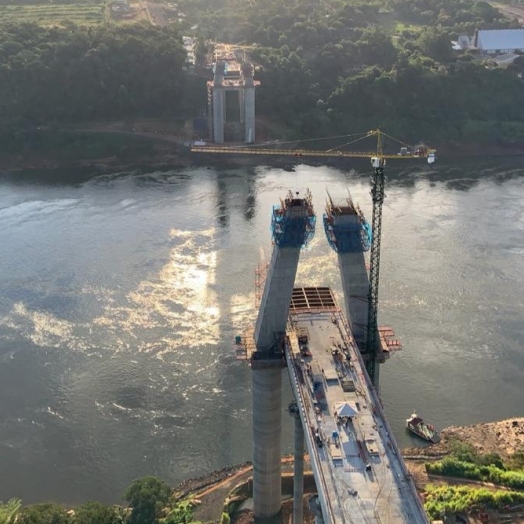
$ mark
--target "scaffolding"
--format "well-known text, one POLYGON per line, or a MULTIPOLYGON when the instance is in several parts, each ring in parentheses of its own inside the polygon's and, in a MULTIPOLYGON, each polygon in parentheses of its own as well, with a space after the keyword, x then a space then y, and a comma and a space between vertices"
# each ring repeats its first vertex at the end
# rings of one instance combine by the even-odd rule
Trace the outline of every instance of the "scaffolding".
POLYGON ((285 199, 280 201, 280 205, 274 206, 272 214, 271 230, 274 242, 280 247, 284 248, 289 247, 304 247, 310 242, 314 235, 316 223, 316 216, 313 209, 311 193, 307 189, 305 198, 300 198, 298 191, 295 195, 290 191, 285 199))
POLYGON ((354 204, 349 194, 347 198, 339 205, 335 204, 330 195, 326 207, 326 212, 323 216, 323 220, 326 237, 331 248, 338 253, 357 253, 369 251, 372 241, 372 232, 371 227, 365 219, 363 214, 359 206, 354 204))
POLYGON ((255 270, 255 309, 258 310, 260 305, 265 284, 267 277, 267 272, 269 268, 269 263, 268 262, 264 263, 259 263, 258 267, 255 270))
POLYGON ((393 338, 395 334, 394 330, 388 326, 380 326, 378 329, 380 347, 380 351, 378 357, 378 361, 382 363, 390 357, 392 353, 397 351, 402 350, 402 343, 397 339, 393 338))

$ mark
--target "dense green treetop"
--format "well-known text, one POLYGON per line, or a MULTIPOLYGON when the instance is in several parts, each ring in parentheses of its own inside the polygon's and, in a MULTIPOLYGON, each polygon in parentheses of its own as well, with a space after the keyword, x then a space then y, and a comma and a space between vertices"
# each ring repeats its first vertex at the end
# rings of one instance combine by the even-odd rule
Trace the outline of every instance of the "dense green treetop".
POLYGON ((502 508, 508 505, 515 505, 524 502, 524 493, 515 491, 491 491, 486 488, 481 488, 469 486, 426 485, 425 502, 425 508, 431 518, 436 519, 440 518, 443 513, 458 513, 466 511, 471 508, 502 508))
POLYGON ((120 521, 119 516, 113 508, 105 506, 98 502, 89 502, 75 508, 74 513, 74 524, 118 524, 120 521))
MULTIPOLYGON (((166 518, 162 520, 162 524, 187 524, 192 523, 193 512, 194 506, 191 500, 187 500, 180 503, 174 508, 169 512, 166 518)), ((192 524, 197 524, 196 522, 192 524)))
POLYGON ((123 508, 119 506, 108 507, 98 502, 88 502, 69 510, 65 510, 62 506, 52 503, 47 503, 31 505, 21 508, 21 500, 13 499, 5 503, 0 502, 0 524, 14 524, 15 522, 25 524, 154 524, 160 521, 163 524, 203 524, 192 520, 195 504, 191 498, 179 501, 171 498, 171 488, 159 478, 149 476, 134 481, 125 492, 124 497, 129 504, 129 508, 123 508))
POLYGON ((24 524, 72 524, 73 521, 66 511, 62 506, 52 503, 45 503, 41 504, 37 504, 25 507, 19 514, 17 519, 17 523, 24 524))
POLYGON ((129 117, 190 117, 206 106, 206 74, 194 75, 184 69, 185 54, 180 35, 189 33, 197 37, 197 54, 201 62, 207 46, 206 39, 255 45, 249 52, 262 85, 257 90, 257 114, 286 126, 288 137, 326 136, 341 132, 357 132, 379 125, 407 140, 434 138, 461 141, 481 139, 497 142, 524 138, 524 88, 516 73, 524 69, 524 59, 508 70, 490 69, 472 52, 453 52, 450 42, 461 34, 473 35, 476 29, 518 27, 485 2, 476 0, 391 0, 363 2, 359 0, 288 0, 178 0, 179 9, 187 15, 183 22, 162 28, 141 24, 88 28, 65 24, 60 27, 41 27, 35 24, 0 24, 0 133, 57 123, 73 123, 129 117))
POLYGON ((475 30, 518 27, 517 22, 508 20, 486 2, 473 0, 394 0, 363 2, 359 0, 329 0, 321 2, 293 0, 283 3, 271 0, 218 0, 212 4, 207 0, 180 0, 183 8, 188 14, 187 24, 198 23, 200 33, 209 38, 257 45, 249 53, 256 64, 261 86, 257 92, 257 113, 279 120, 288 127, 290 137, 312 137, 360 130, 381 125, 409 140, 434 137, 445 140, 466 141, 479 139, 500 142, 524 138, 523 87, 515 72, 524 68, 517 59, 516 67, 507 70, 489 70, 473 53, 452 51, 451 41, 461 34, 473 35, 475 30))
POLYGON ((34 24, 0 25, 0 113, 3 122, 39 125, 55 121, 69 122, 136 115, 160 116, 168 113, 174 116, 183 114, 186 108, 182 102, 187 93, 187 109, 191 110, 191 89, 187 89, 190 80, 182 71, 185 54, 178 31, 171 29, 161 29, 139 24, 120 27, 79 28, 75 26, 46 28, 34 24))
POLYGON ((124 495, 125 500, 127 501, 132 509, 131 515, 128 519, 129 524, 154 524, 160 516, 163 509, 167 504, 171 495, 171 490, 165 482, 155 477, 148 476, 134 481, 127 489, 124 495))

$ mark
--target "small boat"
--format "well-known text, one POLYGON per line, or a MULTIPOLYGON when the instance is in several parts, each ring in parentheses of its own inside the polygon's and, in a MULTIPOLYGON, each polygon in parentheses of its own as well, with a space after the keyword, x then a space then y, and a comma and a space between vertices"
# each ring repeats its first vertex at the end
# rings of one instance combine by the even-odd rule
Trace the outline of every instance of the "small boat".
POLYGON ((406 425, 409 430, 425 440, 434 443, 438 443, 440 440, 440 435, 437 429, 432 425, 427 423, 420 417, 415 413, 413 413, 410 418, 406 420, 406 425))

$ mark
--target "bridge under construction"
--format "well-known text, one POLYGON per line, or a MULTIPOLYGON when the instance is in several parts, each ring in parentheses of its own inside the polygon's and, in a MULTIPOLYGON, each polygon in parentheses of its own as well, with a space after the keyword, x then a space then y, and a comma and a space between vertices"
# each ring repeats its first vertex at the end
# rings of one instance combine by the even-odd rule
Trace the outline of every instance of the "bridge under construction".
POLYGON ((369 281, 364 254, 373 241, 369 226, 360 210, 349 197, 338 203, 329 197, 323 221, 328 243, 337 254, 346 311, 340 309, 329 287, 295 287, 295 278, 301 249, 312 239, 317 225, 310 192, 303 195, 290 192, 272 211, 273 249, 255 326, 236 338, 237 357, 248 361, 252 369, 253 427, 253 493, 255 519, 277 516, 281 508, 282 369, 287 368, 295 399, 288 409, 295 418, 294 524, 302 523, 304 450, 309 453, 318 493, 309 499, 309 505, 317 523, 428 523, 428 519, 386 419, 377 392, 379 364, 400 346, 391 329, 377 327, 372 339, 377 342, 375 351, 367 354, 369 281), (369 359, 373 360, 373 382, 368 375, 369 359))

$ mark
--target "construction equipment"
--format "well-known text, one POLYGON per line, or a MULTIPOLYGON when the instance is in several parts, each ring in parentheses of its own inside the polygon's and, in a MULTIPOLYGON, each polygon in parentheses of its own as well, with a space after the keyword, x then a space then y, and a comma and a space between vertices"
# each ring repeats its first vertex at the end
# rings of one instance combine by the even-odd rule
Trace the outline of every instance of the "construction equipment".
MULTIPOLYGON (((385 178, 384 171, 386 160, 425 158, 430 165, 436 161, 436 151, 422 144, 411 146, 400 141, 378 129, 364 133, 334 137, 329 137, 321 140, 330 140, 350 137, 354 139, 338 147, 325 150, 303 149, 288 149, 268 147, 268 144, 224 147, 218 146, 192 147, 191 152, 197 153, 220 154, 274 155, 279 156, 308 157, 353 158, 369 158, 374 171, 371 180, 372 184, 371 193, 373 206, 372 215, 372 240, 370 258, 368 303, 368 316, 367 335, 365 353, 367 354, 366 367, 371 381, 375 384, 376 367, 380 352, 378 328, 378 302, 382 209, 385 193, 385 178), (376 137, 376 151, 353 151, 341 150, 342 147, 350 146, 369 137, 376 137), (385 153, 383 149, 383 141, 385 137, 401 145, 399 153, 385 153)), ((319 141, 319 139, 312 139, 308 142, 319 141)), ((279 143, 280 147, 286 143, 279 143)))
POLYGON ((231 59, 235 59, 240 60, 243 62, 247 61, 246 52, 261 47, 255 44, 251 45, 246 44, 245 41, 236 44, 229 44, 217 42, 208 42, 213 45, 214 51, 214 56, 215 64, 218 60, 231 59))

